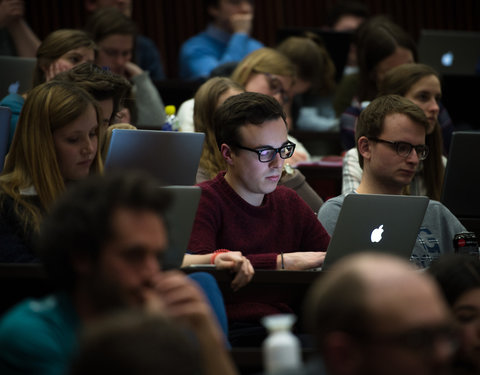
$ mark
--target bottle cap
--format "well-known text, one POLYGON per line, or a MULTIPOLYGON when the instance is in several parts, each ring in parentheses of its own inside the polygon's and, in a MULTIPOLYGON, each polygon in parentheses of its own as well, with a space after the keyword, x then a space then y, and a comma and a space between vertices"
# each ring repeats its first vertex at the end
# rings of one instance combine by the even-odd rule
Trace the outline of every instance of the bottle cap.
POLYGON ((165 112, 167 116, 174 115, 175 115, 176 111, 176 107, 173 105, 167 105, 165 108, 165 112))

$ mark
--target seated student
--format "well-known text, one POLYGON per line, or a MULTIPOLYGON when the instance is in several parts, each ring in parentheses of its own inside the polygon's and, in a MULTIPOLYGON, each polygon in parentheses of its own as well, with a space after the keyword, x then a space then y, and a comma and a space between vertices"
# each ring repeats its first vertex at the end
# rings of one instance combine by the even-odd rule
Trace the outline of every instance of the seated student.
POLYGON ((131 88, 131 84, 123 77, 110 71, 91 63, 85 63, 77 66, 66 72, 61 73, 56 76, 54 80, 71 81, 91 94, 98 103, 102 111, 102 121, 100 126, 104 128, 103 134, 107 136, 99 140, 99 147, 101 151, 103 160, 105 160, 107 154, 109 141, 108 136, 113 128, 121 127, 122 128, 130 128, 135 129, 135 127, 127 124, 117 125, 117 115, 124 104, 125 97, 131 88))
MULTIPOLYGON (((43 40, 38 49, 36 54, 37 60, 34 70, 33 85, 34 87, 42 83, 50 81, 59 73, 67 70, 77 65, 88 61, 93 62, 95 54, 95 44, 88 35, 84 31, 69 29, 60 29, 51 33, 43 40)), ((0 105, 9 107, 12 112, 10 130, 10 143, 13 138, 20 113, 28 93, 11 93, 0 101, 0 105)))
MULTIPOLYGON (((419 163, 428 157, 429 150, 425 143, 426 132, 429 127, 428 119, 420 108, 409 100, 397 95, 380 96, 373 101, 363 110, 359 118, 356 131, 356 139, 360 165, 363 170, 361 182, 354 193, 367 194, 385 194, 398 195, 402 194, 404 188, 410 184, 418 168, 419 163)), ((432 261, 444 253, 453 252, 453 239, 456 233, 465 231, 464 227, 447 208, 437 201, 430 200, 413 251, 411 260, 420 267, 428 267, 432 261)), ((345 195, 341 195, 325 202, 320 209, 318 217, 329 234, 333 233, 345 195)))
POLYGON ((325 131, 332 130, 338 130, 338 123, 333 106, 333 95, 335 88, 335 66, 322 42, 315 34, 308 33, 304 36, 293 36, 286 39, 275 48, 290 59, 297 69, 297 76, 292 89, 292 99, 289 104, 291 108, 292 120, 292 127, 303 130, 325 131))
POLYGON ((471 256, 467 256, 455 254, 450 254, 447 256, 443 256, 433 263, 429 271, 436 279, 451 309, 460 329, 460 336, 459 349, 454 364, 455 370, 455 374, 471 375, 480 373, 480 358, 479 354, 480 346, 480 260, 471 256))
MULTIPOLYGON (((143 35, 137 34, 135 40, 135 54, 134 52, 135 63, 145 71, 149 71, 150 77, 154 80, 161 80, 166 79, 161 59, 160 53, 154 41, 143 35)), ((85 8, 89 13, 93 13, 98 10, 107 7, 114 7, 121 11, 127 17, 131 18, 133 5, 131 0, 124 0, 120 1, 114 0, 84 0, 84 4, 85 8)))
POLYGON ((87 21, 86 30, 92 35, 93 39, 98 46, 98 51, 95 61, 97 65, 109 68, 112 72, 123 76, 131 81, 133 85, 134 105, 129 107, 129 113, 120 121, 138 126, 144 125, 161 127, 165 122, 165 109, 161 98, 148 73, 131 61, 134 47, 134 41, 137 34, 135 25, 131 19, 115 8, 104 8, 94 13, 87 21))
POLYGON ((253 51, 262 47, 262 43, 250 37, 253 25, 254 7, 252 0, 207 0, 207 13, 213 20, 206 30, 184 42, 179 53, 180 78, 188 80, 204 79, 208 77, 213 69, 225 63, 238 62, 253 51))
POLYGON ((31 90, 26 100, 19 119, 18 126, 3 171, 0 175, 0 262, 34 262, 39 260, 33 252, 32 243, 33 237, 37 232, 45 212, 49 210, 52 204, 71 182, 84 178, 91 173, 102 171, 102 164, 97 143, 102 131, 99 127, 100 119, 100 110, 96 101, 87 92, 70 82, 52 81, 38 86, 31 90))
MULTIPOLYGON (((212 179, 220 172, 226 170, 226 163, 218 148, 215 136, 215 131, 213 121, 215 110, 229 97, 244 92, 244 89, 230 79, 225 77, 216 77, 210 79, 200 86, 195 96, 194 119, 196 132, 204 132, 206 137, 203 148, 196 179, 196 183, 200 183, 212 179)), ((323 201, 310 186, 306 181, 304 176, 298 169, 288 168, 284 168, 279 184, 284 185, 293 189, 301 196, 314 212, 317 212, 323 201)))
POLYGON ((391 255, 375 253, 363 253, 344 258, 334 265, 331 270, 316 281, 307 295, 304 311, 305 321, 315 337, 317 350, 321 358, 320 363, 307 371, 294 374, 302 374, 356 375, 361 374, 392 375, 417 374, 450 374, 450 365, 455 349, 456 343, 451 316, 438 288, 431 276, 424 272, 419 273, 410 263, 391 255))
POLYGON ((37 242, 38 250, 42 257, 47 272, 56 288, 54 293, 40 300, 27 300, 14 307, 1 318, 0 325, 0 373, 20 373, 57 375, 64 374, 75 351, 79 335, 84 326, 105 316, 109 313, 129 308, 166 316, 180 325, 198 341, 197 349, 203 362, 203 373, 211 375, 236 373, 224 343, 224 337, 210 306, 194 279, 206 286, 221 300, 221 295, 215 280, 211 275, 200 272, 190 278, 178 271, 162 271, 161 258, 168 245, 167 231, 164 220, 164 213, 170 198, 167 194, 158 190, 158 181, 128 173, 127 175, 94 176, 71 187, 56 203, 43 222, 37 242))
MULTIPOLYGON (((255 269, 279 269, 302 270, 318 267, 323 263, 329 237, 310 208, 293 190, 277 185, 281 175, 284 161, 293 155, 295 147, 288 139, 285 115, 278 101, 270 96, 247 92, 230 97, 215 111, 214 122, 217 145, 227 165, 226 172, 221 172, 212 180, 201 183, 202 193, 188 248, 192 254, 203 254, 215 251, 241 251, 250 261, 255 269)), ((282 296, 256 294, 240 297, 234 303, 226 305, 229 321, 257 323, 261 317, 274 313, 291 312, 291 308, 282 300, 282 296)))
MULTIPOLYGON (((232 74, 231 79, 243 87, 248 92, 255 92, 260 93, 274 97, 283 107, 286 112, 291 98, 291 89, 295 81, 296 73, 296 68, 287 57, 274 49, 270 48, 261 48, 247 55, 237 66, 232 74)), ((179 120, 182 131, 193 131, 193 111, 194 101, 190 100, 181 105, 179 112, 179 120)), ((289 160, 289 164, 293 166, 302 161, 310 161, 310 155, 303 145, 289 134, 289 140, 296 144, 296 149, 293 157, 289 160)), ((291 121, 287 123, 290 129, 291 121)))
POLYGON ((0 55, 5 55, 25 57, 35 57, 36 50, 40 44, 39 39, 31 29, 24 18, 25 14, 25 0, 2 0, 0 3, 0 55))
MULTIPOLYGON (((408 193, 415 195, 426 195, 435 200, 440 200, 444 173, 447 160, 443 155, 442 131, 438 120, 440 111, 439 100, 442 94, 439 74, 433 69, 425 64, 403 64, 388 71, 379 86, 379 96, 393 94, 400 95, 410 100, 422 109, 429 122, 426 137, 426 144, 429 149, 428 158, 420 162, 416 173, 408 187, 408 193)), ((358 153, 356 148, 351 148, 345 155, 343 165, 342 194, 351 192, 357 188, 361 180, 362 170, 358 162, 358 153)))
MULTIPOLYGON (((386 74, 389 70, 402 64, 413 63, 417 61, 417 51, 415 43, 409 34, 399 26, 384 16, 375 16, 364 22, 357 31, 356 38, 359 73, 345 77, 343 83, 352 82, 354 87, 354 93, 348 97, 342 87, 350 89, 341 83, 337 88, 336 100, 344 98, 348 102, 345 109, 336 114, 340 116, 341 145, 343 150, 348 150, 355 146, 355 128, 358 117, 363 108, 378 95, 378 89, 386 74)), ((453 129, 452 121, 446 110, 440 104, 440 113, 439 120, 447 152, 453 129)))

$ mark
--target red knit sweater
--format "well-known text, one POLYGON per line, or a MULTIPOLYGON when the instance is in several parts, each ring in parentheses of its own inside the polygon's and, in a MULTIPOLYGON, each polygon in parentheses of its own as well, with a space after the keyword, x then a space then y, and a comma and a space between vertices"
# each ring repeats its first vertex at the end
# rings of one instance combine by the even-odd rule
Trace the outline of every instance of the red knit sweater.
MULTIPOLYGON (((191 253, 201 254, 210 253, 219 248, 224 248, 233 251, 241 251, 251 262, 255 269, 276 269, 276 257, 282 250, 284 253, 302 251, 326 251, 330 238, 312 210, 293 190, 280 186, 273 192, 266 195, 262 205, 258 207, 251 205, 241 198, 228 184, 224 178, 223 171, 212 180, 201 183, 202 193, 188 248, 191 253)), ((266 296, 259 293, 245 298, 239 298, 234 301, 227 301, 227 313, 230 320, 241 321, 252 321, 269 314, 292 311, 281 297, 270 294, 266 296)))

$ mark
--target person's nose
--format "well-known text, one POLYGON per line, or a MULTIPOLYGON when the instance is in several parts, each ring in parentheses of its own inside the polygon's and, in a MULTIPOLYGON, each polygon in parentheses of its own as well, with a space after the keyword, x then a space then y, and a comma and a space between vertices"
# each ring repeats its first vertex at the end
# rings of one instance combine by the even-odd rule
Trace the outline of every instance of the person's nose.
POLYGON ((437 101, 433 97, 430 101, 428 108, 429 111, 434 113, 437 114, 439 113, 439 105, 437 101))
POLYGON ((94 140, 89 137, 86 141, 85 140, 84 146, 82 149, 82 153, 85 155, 89 155, 95 153, 96 151, 96 144, 97 146, 96 137, 95 140, 94 140))
POLYGON ((282 168, 284 163, 284 159, 281 158, 279 153, 277 152, 274 158, 270 161, 269 166, 272 168, 277 168, 275 169, 282 168))
POLYGON ((411 152, 410 153, 407 157, 406 159, 408 163, 418 165, 420 161, 420 159, 417 153, 415 148, 412 148, 411 152))

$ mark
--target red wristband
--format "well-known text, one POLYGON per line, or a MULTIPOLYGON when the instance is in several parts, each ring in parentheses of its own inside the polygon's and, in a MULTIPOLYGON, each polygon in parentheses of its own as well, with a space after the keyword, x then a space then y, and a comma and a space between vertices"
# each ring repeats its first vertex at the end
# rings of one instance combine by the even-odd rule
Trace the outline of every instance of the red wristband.
POLYGON ((221 253, 231 252, 229 251, 231 250, 223 249, 216 249, 218 250, 214 251, 212 255, 211 254, 210 264, 215 264, 215 260, 216 256, 217 256, 221 253))

